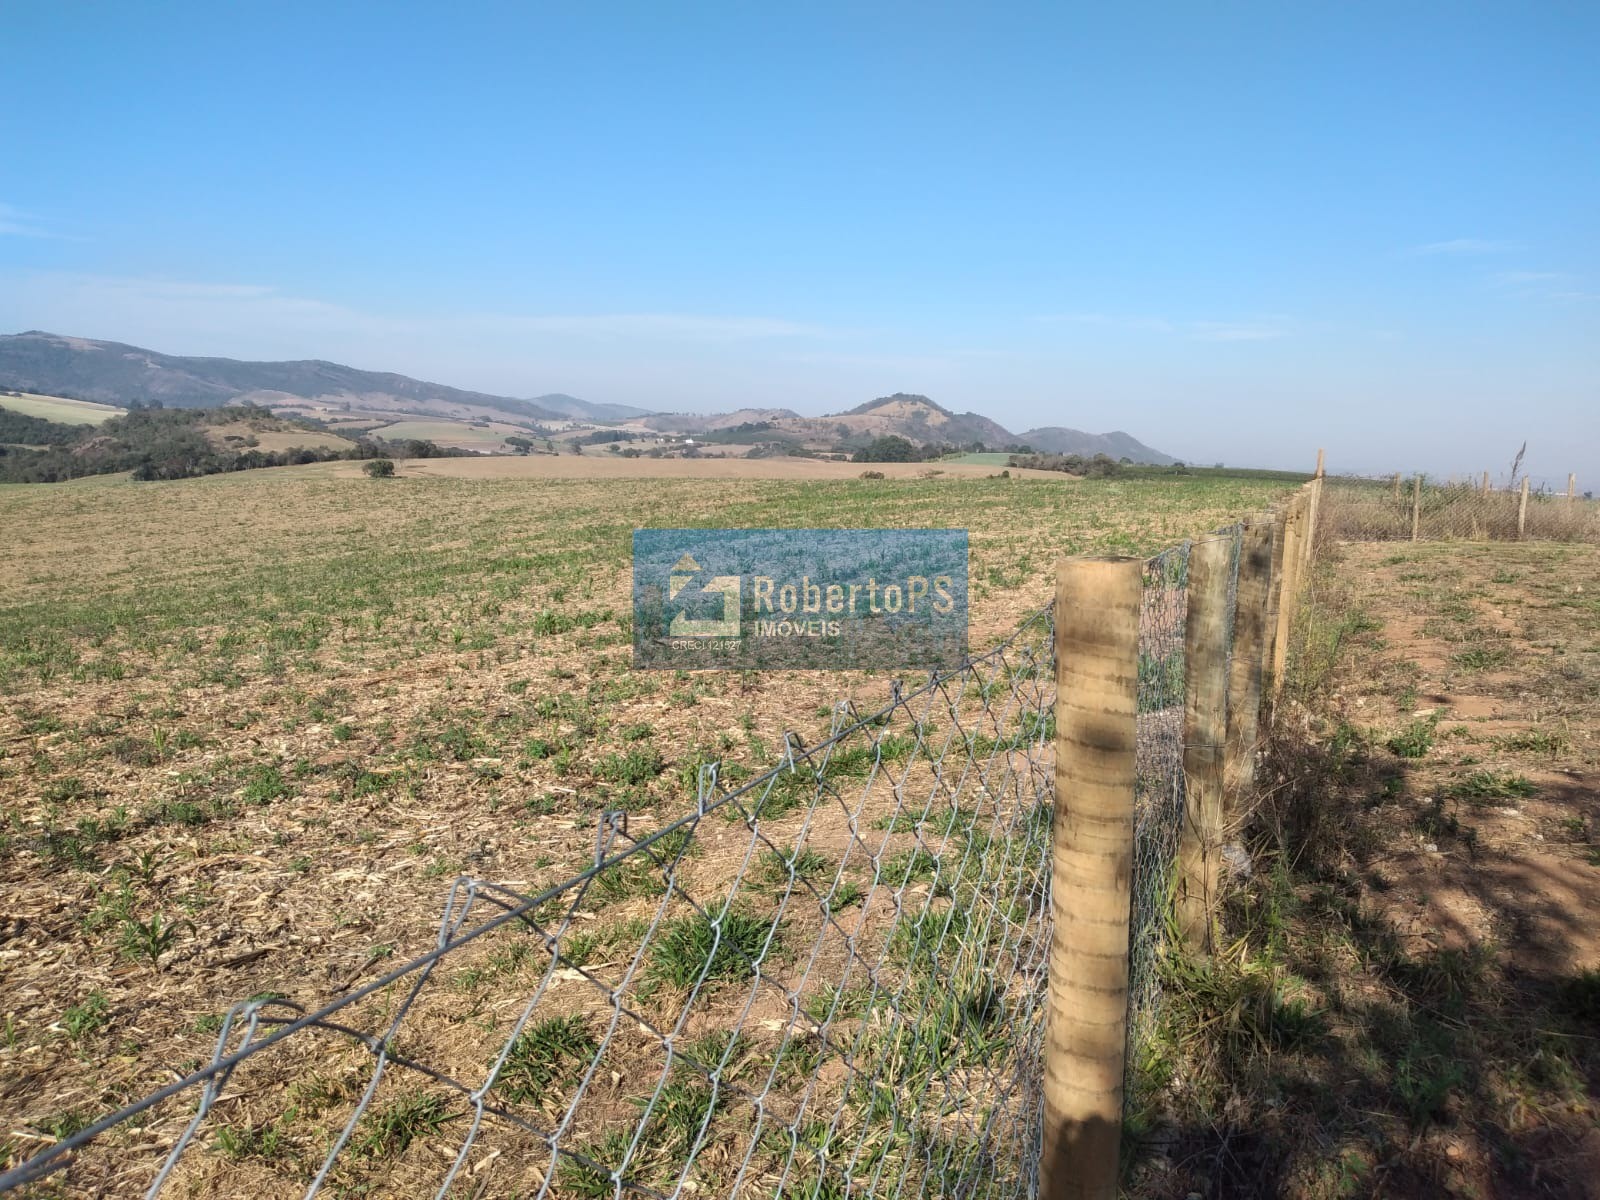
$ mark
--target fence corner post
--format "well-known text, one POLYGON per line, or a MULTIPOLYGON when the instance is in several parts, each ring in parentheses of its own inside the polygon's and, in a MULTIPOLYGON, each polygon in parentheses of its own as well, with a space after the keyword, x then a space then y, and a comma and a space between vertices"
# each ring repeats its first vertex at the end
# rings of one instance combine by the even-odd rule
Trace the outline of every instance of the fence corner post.
POLYGON ((1569 473, 1566 496, 1570 505, 1575 499, 1575 473, 1569 473))
POLYGON ((1246 524, 1240 549, 1233 633, 1233 646, 1229 664, 1226 745, 1224 780, 1226 795, 1225 823, 1238 815, 1242 799, 1253 787, 1256 750, 1259 740, 1260 714, 1264 680, 1268 668, 1265 660, 1270 588, 1274 558, 1275 524, 1270 515, 1259 515, 1246 524))
POLYGON ((1518 514, 1518 539, 1525 538, 1527 512, 1529 495, 1529 478, 1524 475, 1521 485, 1518 514))
POLYGON ((1415 542, 1419 540, 1420 526, 1420 502, 1422 483, 1422 476, 1420 472, 1414 477, 1412 510, 1411 541, 1415 542))
POLYGON ((1059 564, 1055 603, 1056 750, 1051 872, 1052 919, 1044 1071, 1044 1128, 1038 1195, 1041 1200, 1115 1200, 1119 1175, 1129 971, 1129 938, 1136 768, 1138 650, 1143 563, 1135 558, 1072 558, 1059 564))
POLYGON ((1184 768, 1185 786, 1184 818, 1178 854, 1177 906, 1179 927, 1188 950, 1211 954, 1222 848, 1227 695, 1227 612, 1232 540, 1217 538, 1195 543, 1189 555, 1185 641, 1184 768))

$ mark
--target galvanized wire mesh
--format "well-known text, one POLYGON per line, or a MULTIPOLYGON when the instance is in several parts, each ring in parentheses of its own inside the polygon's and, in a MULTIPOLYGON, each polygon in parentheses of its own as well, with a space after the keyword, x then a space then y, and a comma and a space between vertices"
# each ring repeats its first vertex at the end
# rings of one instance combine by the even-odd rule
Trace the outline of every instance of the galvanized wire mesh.
POLYGON ((649 831, 614 812, 600 821, 592 866, 537 896, 465 876, 449 890, 434 947, 367 985, 309 1012, 285 998, 252 999, 229 1010, 209 1063, 0 1176, 6 1188, 61 1170, 58 1182, 80 1193, 337 1193, 583 1196, 1023 1196, 1034 1185, 1042 1126, 1040 1072, 1047 949, 1054 678, 1052 612, 1035 613, 1002 645, 864 715, 841 705, 826 737, 809 746, 789 734, 779 766, 753 777, 718 763, 702 767, 694 810, 649 831))
POLYGON ((1157 998, 1157 959, 1163 942, 1184 807, 1183 743, 1186 676, 1184 636, 1187 607, 1188 541, 1152 558, 1145 564, 1139 635, 1137 707, 1135 829, 1131 891, 1129 988, 1130 1004, 1129 1038, 1137 1040, 1157 998))
MULTIPOLYGON (((1135 833, 1131 890, 1128 1036, 1133 1044, 1146 1036, 1159 1003, 1159 961, 1169 935, 1177 857, 1185 814, 1185 700, 1187 684, 1185 638, 1188 610, 1188 567, 1194 542, 1187 541, 1151 558, 1145 563, 1139 634, 1137 706, 1135 833)), ((1231 643, 1243 525, 1235 523, 1206 536, 1231 542, 1225 624, 1231 643)), ((1129 1055, 1130 1071, 1139 1056, 1129 1055)))
POLYGON ((1520 484, 1510 487, 1423 479, 1420 489, 1415 478, 1363 479, 1340 477, 1326 480, 1318 520, 1320 537, 1350 541, 1523 540, 1600 541, 1600 504, 1580 496, 1531 487, 1524 503, 1520 484))

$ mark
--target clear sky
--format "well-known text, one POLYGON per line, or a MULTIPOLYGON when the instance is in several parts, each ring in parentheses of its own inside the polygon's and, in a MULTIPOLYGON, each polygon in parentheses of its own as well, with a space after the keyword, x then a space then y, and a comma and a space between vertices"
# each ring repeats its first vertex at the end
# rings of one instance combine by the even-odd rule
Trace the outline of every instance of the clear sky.
POLYGON ((1045 424, 1127 431, 1168 452, 1203 462, 1304 466, 1323 444, 1336 468, 1503 471, 1524 437, 1534 475, 1600 484, 1600 4, 1570 3, 967 4, 90 3, 10 0, 0 5, 0 332, 45 329, 181 352, 259 358, 319 357, 517 396, 553 392, 677 411, 780 405, 814 415, 901 390, 988 414, 1014 430, 1045 424))

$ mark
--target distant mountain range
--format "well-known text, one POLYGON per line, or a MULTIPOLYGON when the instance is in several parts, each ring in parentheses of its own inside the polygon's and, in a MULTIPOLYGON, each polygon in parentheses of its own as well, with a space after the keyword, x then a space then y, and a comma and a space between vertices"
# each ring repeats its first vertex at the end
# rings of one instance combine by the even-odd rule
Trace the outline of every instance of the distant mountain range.
POLYGON ((129 345, 32 331, 0 338, 0 387, 129 407, 135 401, 172 407, 212 407, 242 400, 273 408, 295 400, 359 401, 362 408, 433 415, 461 413, 505 415, 537 420, 564 419, 569 415, 529 401, 485 394, 419 381, 398 374, 364 371, 325 361, 250 362, 232 359, 172 356, 129 345))
POLYGON ((126 407, 135 403, 194 408, 249 402, 268 408, 327 417, 331 412, 376 415, 393 421, 408 416, 525 426, 554 421, 631 426, 663 433, 717 437, 738 430, 743 438, 816 445, 860 442, 892 434, 920 443, 982 444, 995 449, 1024 444, 1038 451, 1089 456, 1099 453, 1162 466, 1175 460, 1125 433, 1091 434, 1063 427, 1047 427, 1016 434, 977 412, 953 413, 922 395, 899 393, 879 398, 842 413, 809 418, 784 408, 748 408, 718 415, 665 414, 625 405, 592 403, 560 392, 522 399, 458 389, 392 373, 365 371, 322 360, 267 362, 168 355, 125 344, 33 331, 0 337, 0 389, 53 395, 126 407))
POLYGON ((1039 452, 1092 456, 1099 453, 1154 465, 1168 465, 1176 460, 1123 432, 1092 434, 1064 427, 1042 427, 1017 435, 985 416, 972 412, 954 413, 922 395, 899 393, 868 402, 844 413, 806 418, 790 410, 749 408, 723 414, 657 414, 642 418, 641 424, 656 431, 708 436, 712 440, 742 426, 765 426, 759 436, 799 443, 859 443, 878 436, 897 435, 918 443, 937 442, 966 446, 978 442, 995 449, 1024 444, 1039 452))
POLYGON ((552 393, 532 398, 531 403, 541 409, 574 419, 625 422, 651 416, 650 410, 620 404, 588 402, 562 393, 552 393))

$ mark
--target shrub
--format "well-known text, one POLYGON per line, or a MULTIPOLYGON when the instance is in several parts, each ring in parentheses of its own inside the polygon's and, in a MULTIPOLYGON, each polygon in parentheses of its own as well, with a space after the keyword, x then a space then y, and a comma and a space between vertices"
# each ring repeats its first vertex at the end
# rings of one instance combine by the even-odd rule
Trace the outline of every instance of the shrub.
POLYGON ((384 478, 393 477, 395 473, 395 465, 392 460, 384 458, 378 458, 367 461, 362 469, 368 476, 374 478, 384 478))

